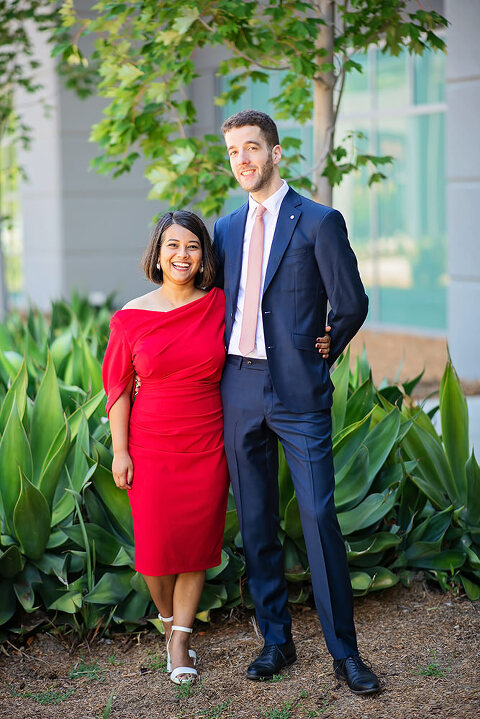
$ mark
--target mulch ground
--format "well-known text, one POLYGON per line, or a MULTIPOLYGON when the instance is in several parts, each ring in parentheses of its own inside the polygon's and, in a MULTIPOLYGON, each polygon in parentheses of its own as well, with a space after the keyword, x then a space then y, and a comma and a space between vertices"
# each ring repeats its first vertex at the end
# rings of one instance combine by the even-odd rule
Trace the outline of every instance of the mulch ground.
MULTIPOLYGON (((424 370, 424 374, 421 381, 414 391, 413 396, 422 399, 429 395, 438 393, 438 389, 448 357, 447 346, 447 341, 445 337, 430 337, 403 333, 381 332, 363 329, 359 332, 351 343, 350 350, 353 368, 356 355, 361 353, 365 346, 372 372, 374 381, 377 385, 385 378, 391 382, 395 380, 398 372, 400 382, 413 379, 424 370)), ((461 379, 465 395, 473 395, 480 394, 480 380, 474 381, 461 379)))
POLYGON ((4 653, 0 655, 0 717, 7 719, 96 719, 109 716, 106 710, 109 697, 113 694, 110 719, 238 719, 297 719, 309 717, 328 717, 338 719, 402 719, 436 717, 443 719, 477 719, 480 715, 480 674, 478 668, 480 637, 480 606, 417 581, 410 590, 400 586, 356 600, 355 609, 360 648, 381 676, 386 689, 377 696, 366 698, 355 696, 336 681, 314 609, 310 607, 293 607, 294 634, 299 660, 275 681, 258 683, 246 680, 244 669, 261 648, 249 612, 238 609, 228 613, 216 612, 210 624, 197 623, 192 643, 199 655, 199 681, 188 691, 179 689, 170 682, 164 668, 164 646, 160 635, 152 632, 98 639, 72 648, 66 639, 51 633, 38 634, 27 646, 18 642, 4 643, 4 653))

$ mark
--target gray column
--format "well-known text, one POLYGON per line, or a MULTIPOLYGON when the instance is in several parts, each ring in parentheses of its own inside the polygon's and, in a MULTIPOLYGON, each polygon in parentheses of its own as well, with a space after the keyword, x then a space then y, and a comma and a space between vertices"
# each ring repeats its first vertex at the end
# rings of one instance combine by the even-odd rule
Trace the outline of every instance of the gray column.
POLYGON ((479 234, 480 196, 480 144, 478 140, 480 104, 480 47, 478 32, 480 25, 480 2, 476 0, 447 0, 445 11, 450 24, 447 36, 448 55, 447 60, 447 204, 448 218, 447 227, 448 269, 450 280, 448 299, 448 338, 452 360, 460 377, 471 380, 480 378, 480 239, 479 234))

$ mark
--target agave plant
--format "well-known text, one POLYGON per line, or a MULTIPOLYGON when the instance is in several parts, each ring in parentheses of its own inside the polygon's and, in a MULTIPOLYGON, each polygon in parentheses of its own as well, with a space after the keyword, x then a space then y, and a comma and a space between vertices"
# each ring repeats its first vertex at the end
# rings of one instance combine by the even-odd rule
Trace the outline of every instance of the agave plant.
MULTIPOLYGON (((55 614, 57 623, 69 624, 82 633, 113 622, 132 627, 155 613, 144 579, 134 570, 133 528, 127 493, 118 491, 111 475, 112 450, 101 382, 101 361, 108 337, 109 305, 97 310, 77 295, 71 303, 53 303, 50 323, 32 309, 25 321, 14 315, 0 329, 0 625, 18 625, 17 608, 29 613, 38 607, 55 614)), ((366 354, 357 357, 354 370, 349 370, 350 358, 347 352, 331 375, 336 389, 332 411, 334 460, 336 476, 335 500, 339 521, 345 540, 353 589, 356 595, 393 586, 400 578, 407 583, 413 571, 422 570, 444 588, 460 584, 471 599, 480 599, 480 473, 474 454, 469 455, 467 405, 453 367, 449 361, 440 388, 441 437, 435 429, 430 416, 409 397, 421 374, 409 383, 374 386, 366 354)), ((208 571, 198 617, 208 621, 210 609, 251 603, 243 578, 245 569, 237 514, 230 494, 225 526, 221 565, 208 571)), ((283 452, 279 446, 279 508, 290 602, 305 602, 309 595, 309 569, 296 497, 283 452)), ((150 620, 162 631, 161 622, 150 620)))
POLYGON ((35 603, 35 587, 47 607, 51 605, 67 582, 67 573, 70 565, 75 566, 75 559, 62 552, 66 537, 59 528, 61 522, 73 521, 75 506, 74 494, 64 491, 65 478, 69 478, 77 492, 88 478, 82 474, 81 444, 88 431, 87 420, 102 402, 103 392, 98 392, 68 416, 64 413, 52 358, 48 352, 47 364, 34 401, 27 394, 28 379, 27 364, 24 360, 4 398, 0 410, 0 427, 2 434, 0 445, 0 514, 2 530, 1 538, 0 573, 3 578, 0 596, 0 619, 3 624, 14 614, 17 600, 27 612, 33 611, 35 603))
POLYGON ((455 582, 460 582, 469 598, 475 600, 480 598, 480 470, 473 451, 469 453, 467 404, 458 378, 449 358, 440 386, 439 401, 442 434, 439 436, 429 416, 420 407, 413 405, 403 407, 402 413, 411 422, 402 444, 402 454, 412 461, 412 470, 408 472, 409 484, 408 514, 412 523, 394 567, 422 569, 445 588, 455 582))

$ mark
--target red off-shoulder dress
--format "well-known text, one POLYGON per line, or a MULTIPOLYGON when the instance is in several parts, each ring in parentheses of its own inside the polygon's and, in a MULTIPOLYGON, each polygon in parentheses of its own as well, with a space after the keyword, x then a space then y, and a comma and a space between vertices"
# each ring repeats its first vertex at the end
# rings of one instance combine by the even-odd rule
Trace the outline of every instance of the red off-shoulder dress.
POLYGON ((225 359, 224 338, 224 293, 215 287, 205 296, 186 305, 167 312, 133 309, 120 310, 112 317, 110 337, 103 364, 103 377, 107 398, 107 414, 135 373, 142 383, 132 405, 129 426, 129 451, 134 467, 133 486, 128 493, 132 511, 135 541, 135 569, 142 574, 159 576, 206 569, 220 564, 228 489, 228 474, 223 445, 223 417, 219 384, 225 359))

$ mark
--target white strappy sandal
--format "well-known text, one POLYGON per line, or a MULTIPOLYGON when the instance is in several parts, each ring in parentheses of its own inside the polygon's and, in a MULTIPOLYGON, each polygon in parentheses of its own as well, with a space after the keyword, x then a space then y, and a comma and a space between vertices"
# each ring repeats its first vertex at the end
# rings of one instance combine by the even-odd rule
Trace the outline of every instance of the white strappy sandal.
MULTIPOLYGON (((194 629, 177 625, 172 625, 171 633, 167 645, 167 669, 171 672, 170 677, 171 681, 177 684, 184 684, 193 681, 198 675, 197 670, 193 667, 181 666, 171 670, 171 661, 169 651, 169 645, 174 631, 182 631, 188 633, 192 633, 194 629), (168 664, 170 665, 170 669, 168 669, 168 664)), ((196 661, 196 654, 193 650, 189 650, 189 655, 193 660, 195 664, 196 661)))
MULTIPOLYGON (((171 660, 168 647, 171 636, 171 634, 169 640, 167 644, 167 672, 171 673, 172 669, 171 660)), ((173 622, 174 617, 173 616, 165 618, 158 612, 158 617, 163 623, 168 622, 173 622)), ((189 648, 189 655, 195 665, 197 657, 195 650, 189 648)), ((174 628, 179 629, 179 626, 174 628)), ((173 626, 172 629, 173 632, 173 626)))

